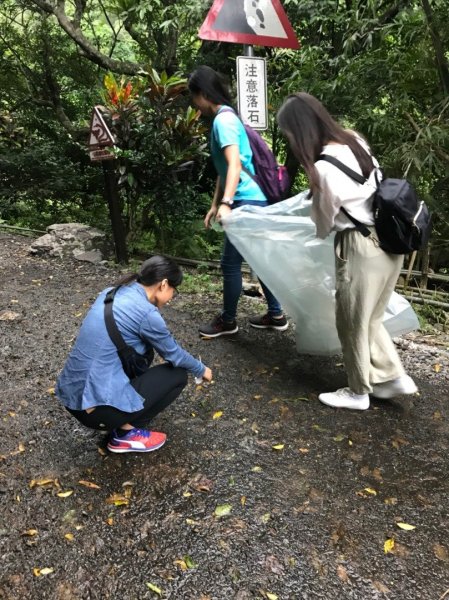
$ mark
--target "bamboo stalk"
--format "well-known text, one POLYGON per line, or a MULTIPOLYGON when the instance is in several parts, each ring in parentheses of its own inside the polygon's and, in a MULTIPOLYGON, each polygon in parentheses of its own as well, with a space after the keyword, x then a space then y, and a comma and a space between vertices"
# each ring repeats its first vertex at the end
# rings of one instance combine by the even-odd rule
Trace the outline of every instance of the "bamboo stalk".
POLYGON ((410 259, 406 276, 404 282, 403 288, 405 293, 406 290, 408 286, 411 275, 416 258, 417 254, 417 253, 416 249, 412 254, 410 258, 410 259))
POLYGON ((449 303, 435 301, 422 298, 418 296, 409 296, 405 295, 404 297, 412 303, 425 305, 427 304, 432 306, 436 306, 444 309, 445 310, 449 310, 449 303))
POLYGON ((46 231, 37 230, 23 227, 9 225, 1 223, 0 224, 0 228, 4 228, 19 232, 20 231, 26 231, 26 232, 42 234, 42 235, 46 233, 46 231))
MULTIPOLYGON (((437 300, 442 299, 449 298, 449 292, 432 290, 426 289, 428 290, 421 290, 421 288, 409 286, 407 291, 413 293, 419 294, 421 296, 432 298, 437 300)), ((398 285, 396 289, 399 293, 403 293, 402 287, 398 285)))
POLYGON ((420 281, 420 287, 425 290, 427 287, 429 271, 430 253, 430 246, 428 245, 422 250, 422 273, 420 281))

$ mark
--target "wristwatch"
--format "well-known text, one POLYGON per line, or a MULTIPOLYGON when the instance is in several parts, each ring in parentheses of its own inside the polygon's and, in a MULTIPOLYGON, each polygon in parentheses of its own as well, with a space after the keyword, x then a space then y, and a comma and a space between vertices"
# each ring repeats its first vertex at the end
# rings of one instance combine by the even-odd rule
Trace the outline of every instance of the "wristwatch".
POLYGON ((230 207, 234 204, 234 200, 231 197, 225 196, 221 199, 220 204, 224 204, 230 207))

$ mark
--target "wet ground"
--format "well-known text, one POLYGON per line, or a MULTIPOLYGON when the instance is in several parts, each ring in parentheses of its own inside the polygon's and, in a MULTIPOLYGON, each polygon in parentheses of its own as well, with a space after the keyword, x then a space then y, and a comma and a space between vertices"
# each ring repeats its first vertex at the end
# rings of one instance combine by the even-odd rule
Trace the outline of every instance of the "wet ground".
POLYGON ((27 254, 28 239, 0 233, 0 372, 1 382, 0 428, 0 599, 47 599, 58 600, 167 598, 201 600, 374 599, 437 600, 449 594, 449 409, 449 339, 411 335, 399 345, 405 364, 420 386, 420 395, 389 402, 374 401, 370 410, 362 413, 331 409, 319 404, 316 394, 346 384, 340 357, 320 358, 296 355, 293 332, 264 332, 248 328, 245 316, 264 307, 258 299, 242 299, 239 333, 234 339, 200 340, 195 332, 199 322, 215 314, 220 298, 207 293, 181 295, 163 312, 178 340, 213 369, 215 384, 198 388, 191 379, 181 398, 152 424, 170 436, 164 449, 149 455, 109 455, 102 434, 82 428, 58 403, 51 391, 85 313, 98 291, 114 280, 114 271, 74 261, 36 258, 27 254))

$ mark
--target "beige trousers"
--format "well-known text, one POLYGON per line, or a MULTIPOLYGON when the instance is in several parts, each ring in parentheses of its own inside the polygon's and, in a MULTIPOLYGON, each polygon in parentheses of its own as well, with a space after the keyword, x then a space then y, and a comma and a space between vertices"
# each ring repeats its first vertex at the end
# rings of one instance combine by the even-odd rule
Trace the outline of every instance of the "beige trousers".
POLYGON ((336 268, 336 325, 343 352, 349 387, 354 393, 363 394, 372 392, 372 384, 382 383, 397 378, 405 373, 391 338, 382 323, 384 312, 399 276, 404 256, 388 254, 378 247, 373 239, 365 237, 354 228, 337 233, 335 240, 336 268))

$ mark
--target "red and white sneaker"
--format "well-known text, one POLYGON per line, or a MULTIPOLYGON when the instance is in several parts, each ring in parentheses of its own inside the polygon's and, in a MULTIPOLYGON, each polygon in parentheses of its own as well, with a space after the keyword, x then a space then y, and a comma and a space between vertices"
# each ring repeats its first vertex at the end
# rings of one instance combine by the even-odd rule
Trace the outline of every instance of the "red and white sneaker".
POLYGON ((115 453, 142 452, 149 452, 157 450, 165 444, 167 437, 164 433, 134 428, 123 436, 119 437, 115 431, 112 432, 111 438, 107 445, 108 450, 115 453))

